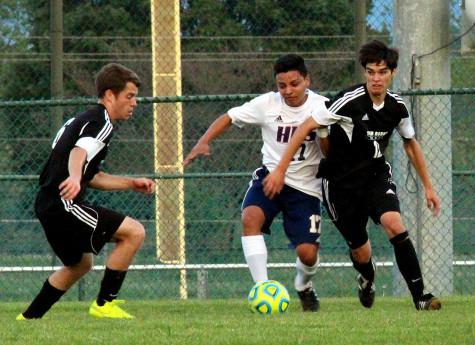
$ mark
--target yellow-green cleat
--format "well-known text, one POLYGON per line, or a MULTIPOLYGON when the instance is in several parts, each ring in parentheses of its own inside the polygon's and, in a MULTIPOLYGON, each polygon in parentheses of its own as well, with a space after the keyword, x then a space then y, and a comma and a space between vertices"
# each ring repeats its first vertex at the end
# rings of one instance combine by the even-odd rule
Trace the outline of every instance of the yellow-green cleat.
POLYGON ((16 321, 23 321, 28 320, 28 319, 24 317, 22 313, 21 313, 16 317, 16 321))
POLYGON ((95 300, 92 304, 89 309, 89 314, 95 317, 100 318, 105 318, 128 319, 132 319, 136 317, 128 313, 118 306, 126 301, 122 300, 114 300, 108 303, 107 300, 103 306, 99 306, 95 300))

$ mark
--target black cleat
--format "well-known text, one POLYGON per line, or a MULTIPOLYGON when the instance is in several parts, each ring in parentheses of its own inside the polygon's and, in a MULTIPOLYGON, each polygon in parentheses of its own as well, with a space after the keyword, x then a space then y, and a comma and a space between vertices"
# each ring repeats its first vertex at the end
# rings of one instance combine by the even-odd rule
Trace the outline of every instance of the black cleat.
POLYGON ((422 296, 419 300, 415 302, 415 306, 417 310, 437 310, 441 309, 441 301, 436 297, 429 293, 422 296))
POLYGON ((319 300, 318 296, 317 296, 316 292, 312 286, 309 286, 309 287, 302 291, 297 291, 298 295, 300 299, 303 311, 314 312, 318 311, 319 307, 320 307, 319 300))
POLYGON ((374 282, 371 282, 367 280, 360 274, 357 278, 358 286, 358 293, 359 299, 362 305, 367 308, 371 308, 374 303, 375 297, 375 289, 374 282))

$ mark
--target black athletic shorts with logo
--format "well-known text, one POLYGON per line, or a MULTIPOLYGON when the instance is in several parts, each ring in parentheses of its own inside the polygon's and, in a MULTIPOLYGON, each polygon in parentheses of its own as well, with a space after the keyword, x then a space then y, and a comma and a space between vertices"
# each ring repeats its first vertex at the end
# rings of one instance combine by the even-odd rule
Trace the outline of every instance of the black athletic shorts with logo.
POLYGON ((35 204, 35 212, 42 225, 48 241, 57 256, 58 256, 65 266, 70 266, 79 263, 84 253, 93 253, 97 255, 106 243, 110 241, 115 232, 116 232, 126 216, 108 209, 91 205, 62 200, 59 196, 53 196, 46 192, 40 191, 37 196, 35 204))
POLYGON ((322 179, 323 201, 330 218, 345 239, 350 248, 355 249, 365 244, 368 239, 368 234, 366 228, 369 216, 376 224, 380 224, 380 217, 386 212, 393 211, 400 212, 400 207, 395 184, 391 180, 390 170, 371 175, 365 184, 354 188, 346 186, 342 188, 337 182, 331 182, 327 179, 322 179))

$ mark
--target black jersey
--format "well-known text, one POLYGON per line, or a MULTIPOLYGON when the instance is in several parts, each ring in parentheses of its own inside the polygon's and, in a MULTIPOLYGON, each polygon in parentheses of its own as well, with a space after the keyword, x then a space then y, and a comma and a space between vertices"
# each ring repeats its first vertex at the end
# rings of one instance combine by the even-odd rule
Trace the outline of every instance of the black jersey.
POLYGON ((387 169, 384 153, 388 145, 393 130, 397 129, 403 138, 413 138, 415 133, 411 121, 409 113, 401 97, 388 90, 383 103, 378 106, 374 105, 364 84, 359 84, 341 92, 327 104, 331 116, 324 118, 315 114, 315 121, 320 124, 330 126, 330 150, 327 158, 322 167, 320 174, 329 180, 347 182, 351 185, 358 185, 358 181, 364 182, 371 176, 371 172, 387 169))
POLYGON ((107 147, 113 133, 113 127, 106 109, 103 105, 99 104, 98 105, 68 120, 58 132, 52 144, 52 150, 48 159, 41 173, 39 183, 42 190, 51 194, 59 196, 59 184, 69 176, 68 166, 69 156, 72 149, 77 146, 87 150, 87 157, 81 181, 81 192, 74 200, 81 200, 87 184, 99 170, 99 165, 105 157, 107 153, 107 147))

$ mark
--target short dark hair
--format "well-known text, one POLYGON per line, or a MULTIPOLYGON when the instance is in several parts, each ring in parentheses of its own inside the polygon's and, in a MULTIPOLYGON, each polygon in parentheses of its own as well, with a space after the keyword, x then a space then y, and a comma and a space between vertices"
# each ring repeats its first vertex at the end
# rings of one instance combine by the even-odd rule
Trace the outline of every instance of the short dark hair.
POLYGON ((379 63, 384 61, 390 70, 394 70, 397 66, 398 62, 399 54, 397 49, 388 47, 386 44, 378 40, 374 40, 362 46, 359 51, 359 60, 364 69, 368 63, 379 63))
POLYGON ((101 69, 96 75, 95 80, 95 84, 98 97, 102 98, 107 90, 111 90, 115 95, 119 94, 121 91, 125 89, 127 82, 132 82, 138 87, 140 87, 141 83, 140 79, 135 72, 120 64, 116 63, 109 63, 101 68, 101 69))
POLYGON ((294 54, 289 54, 281 56, 277 59, 274 65, 274 78, 278 73, 283 73, 294 70, 299 71, 302 76, 306 77, 308 73, 304 60, 301 56, 294 54))

